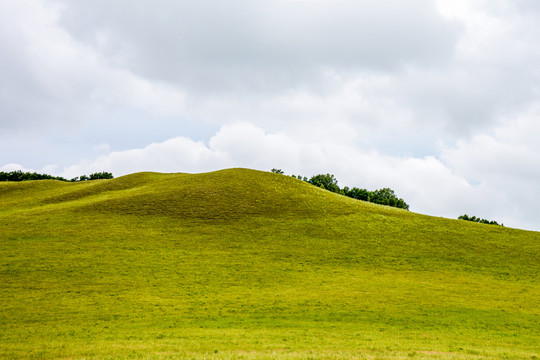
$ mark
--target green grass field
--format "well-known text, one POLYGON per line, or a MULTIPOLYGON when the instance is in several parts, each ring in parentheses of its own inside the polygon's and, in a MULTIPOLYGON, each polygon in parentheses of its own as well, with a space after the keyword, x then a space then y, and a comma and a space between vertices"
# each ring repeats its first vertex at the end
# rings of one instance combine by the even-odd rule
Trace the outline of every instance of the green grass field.
POLYGON ((202 174, 172 174, 140 173, 109 180, 69 183, 49 180, 0 184, 0 358, 120 359, 540 359, 540 233, 427 216, 346 198, 285 176, 239 168, 202 174))

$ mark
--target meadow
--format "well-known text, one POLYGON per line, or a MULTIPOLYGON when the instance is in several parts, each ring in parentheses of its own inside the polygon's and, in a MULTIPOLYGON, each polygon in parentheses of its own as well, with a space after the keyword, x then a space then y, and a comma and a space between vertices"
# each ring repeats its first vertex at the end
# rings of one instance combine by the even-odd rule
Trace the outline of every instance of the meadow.
POLYGON ((408 211, 364 202, 335 194, 283 175, 244 169, 229 169, 205 174, 174 174, 138 173, 114 179, 69 183, 52 180, 0 183, 0 358, 125 359, 540 359, 540 233, 422 215, 408 211))

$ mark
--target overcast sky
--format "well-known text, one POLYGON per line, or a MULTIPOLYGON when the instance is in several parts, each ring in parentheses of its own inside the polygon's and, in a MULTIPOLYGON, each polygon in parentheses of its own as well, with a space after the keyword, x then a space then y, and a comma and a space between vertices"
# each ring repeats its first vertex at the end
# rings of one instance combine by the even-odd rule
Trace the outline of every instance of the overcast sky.
POLYGON ((410 204, 411 211, 453 218, 465 213, 501 222, 508 226, 540 231, 540 2, 533 0, 290 0, 179 0, 0 0, 0 171, 30 170, 68 177, 108 170, 116 176, 142 171, 175 172, 203 172, 232 167, 245 167, 263 170, 280 167, 285 173, 309 176, 320 173, 334 173, 342 186, 376 189, 389 186, 410 204))

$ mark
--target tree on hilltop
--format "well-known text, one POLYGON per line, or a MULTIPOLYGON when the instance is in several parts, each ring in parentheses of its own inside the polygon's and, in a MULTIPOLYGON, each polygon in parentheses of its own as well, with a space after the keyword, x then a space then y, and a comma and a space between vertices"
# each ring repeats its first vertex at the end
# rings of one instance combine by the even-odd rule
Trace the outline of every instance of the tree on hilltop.
POLYGON ((309 182, 313 185, 317 186, 335 193, 340 193, 340 189, 338 185, 338 181, 337 180, 333 174, 320 174, 318 175, 312 176, 309 180, 309 182))
POLYGON ((104 179, 112 179, 113 177, 112 173, 108 172, 97 172, 89 175, 89 180, 104 179))
MULTIPOLYGON (((312 176, 308 181, 307 177, 299 175, 291 175, 291 177, 308 182, 313 185, 335 193, 339 194, 359 200, 409 210, 409 206, 403 199, 396 196, 394 190, 388 188, 384 188, 372 191, 355 187, 351 189, 347 186, 340 190, 336 177, 332 174, 320 174, 312 176)), ((280 169, 273 168, 271 171, 278 174, 284 174, 284 172, 280 169)))
POLYGON ((370 196, 371 192, 365 189, 360 189, 356 187, 354 187, 351 189, 347 188, 349 187, 344 187, 343 189, 344 195, 358 200, 366 201, 370 202, 371 198, 370 196))
MULTIPOLYGON (((466 214, 458 216, 458 220, 462 220, 480 223, 492 225, 499 225, 497 221, 491 220, 492 221, 474 216, 469 216, 466 214)), ((501 226, 504 226, 502 223, 501 226)))

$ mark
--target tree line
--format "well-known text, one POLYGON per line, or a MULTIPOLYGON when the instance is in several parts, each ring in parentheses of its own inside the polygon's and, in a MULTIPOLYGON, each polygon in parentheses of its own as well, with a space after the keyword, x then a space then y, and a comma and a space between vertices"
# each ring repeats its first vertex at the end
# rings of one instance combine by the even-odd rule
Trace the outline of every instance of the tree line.
MULTIPOLYGON (((384 188, 372 191, 355 187, 351 188, 346 186, 342 188, 338 187, 338 182, 334 175, 330 174, 317 174, 308 179, 307 177, 299 175, 290 175, 294 178, 304 181, 313 185, 327 190, 336 193, 359 200, 400 208, 408 210, 409 206, 403 199, 396 196, 395 191, 389 188, 384 188)), ((285 175, 281 169, 274 168, 270 171, 275 173, 285 175)))
POLYGON ((494 225, 499 225, 504 226, 504 224, 498 224, 498 222, 493 220, 490 221, 490 220, 485 219, 474 216, 469 216, 466 214, 465 214, 458 217, 459 220, 463 220, 480 223, 494 225))
POLYGON ((112 179, 113 177, 112 173, 108 172, 98 172, 88 175, 83 175, 73 178, 69 180, 62 177, 45 174, 41 174, 34 172, 22 172, 20 169, 15 171, 7 172, 0 172, 0 181, 12 181, 16 182, 34 180, 56 180, 68 182, 75 182, 91 180, 102 179, 112 179))

